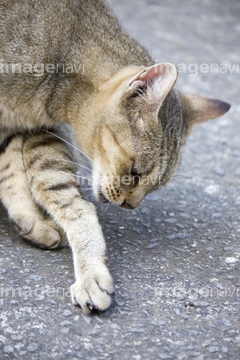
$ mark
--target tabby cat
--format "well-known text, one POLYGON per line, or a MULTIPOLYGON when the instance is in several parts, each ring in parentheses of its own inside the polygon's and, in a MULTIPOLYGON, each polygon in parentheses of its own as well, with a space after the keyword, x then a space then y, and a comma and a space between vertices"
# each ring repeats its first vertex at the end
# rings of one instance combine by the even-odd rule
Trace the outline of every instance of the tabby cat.
POLYGON ((71 126, 77 144, 90 160, 93 174, 93 192, 98 200, 112 203, 129 210, 137 207, 146 194, 166 183, 176 170, 181 148, 194 125, 222 115, 229 110, 229 105, 220 101, 182 94, 173 88, 177 78, 177 69, 173 64, 163 63, 155 64, 146 51, 123 31, 103 0, 0 0, 0 196, 12 220, 16 223, 24 237, 39 247, 51 249, 61 246, 68 240, 73 252, 76 281, 71 287, 72 301, 80 306, 85 313, 107 309, 110 305, 114 287, 112 278, 108 270, 105 243, 94 205, 83 199, 79 190, 71 148, 60 139, 69 135, 67 130, 63 131, 61 124, 65 123, 71 126))

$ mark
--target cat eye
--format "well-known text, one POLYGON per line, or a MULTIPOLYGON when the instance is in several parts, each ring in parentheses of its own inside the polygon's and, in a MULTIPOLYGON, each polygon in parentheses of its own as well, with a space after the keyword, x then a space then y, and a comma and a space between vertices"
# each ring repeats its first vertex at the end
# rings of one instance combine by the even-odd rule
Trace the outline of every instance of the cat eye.
POLYGON ((131 170, 131 176, 136 177, 136 176, 140 177, 142 175, 140 174, 139 173, 136 169, 135 166, 135 162, 133 162, 131 170))
POLYGON ((136 177, 140 177, 141 176, 136 170, 132 169, 131 172, 131 176, 136 177))
POLYGON ((133 178, 133 185, 137 185, 139 182, 141 175, 134 167, 134 166, 133 164, 131 171, 131 175, 133 178))

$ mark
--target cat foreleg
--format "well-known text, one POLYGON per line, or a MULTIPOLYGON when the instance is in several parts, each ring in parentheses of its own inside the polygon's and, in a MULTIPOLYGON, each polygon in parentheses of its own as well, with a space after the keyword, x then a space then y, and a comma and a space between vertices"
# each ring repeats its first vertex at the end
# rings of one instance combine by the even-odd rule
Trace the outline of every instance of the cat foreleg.
POLYGON ((87 211, 81 211, 82 214, 78 221, 73 222, 72 226, 68 226, 68 237, 73 251, 73 255, 76 281, 71 287, 71 292, 73 303, 75 304, 79 303, 85 313, 89 313, 93 310, 104 310, 110 306, 111 302, 111 295, 114 291, 114 287, 112 278, 107 267, 107 261, 105 244, 103 234, 96 215, 96 211, 92 204, 87 204, 87 211))
POLYGON ((72 300, 74 304, 79 304, 86 315, 95 310, 105 310, 111 305, 111 295, 114 291, 113 280, 107 266, 106 247, 101 227, 99 223, 94 205, 84 200, 80 194, 75 169, 71 161, 71 157, 66 147, 63 142, 57 140, 53 135, 44 132, 37 135, 26 138, 23 151, 25 167, 31 193, 36 203, 43 207, 63 229, 67 236, 73 255, 75 275, 76 281, 71 287, 72 300))

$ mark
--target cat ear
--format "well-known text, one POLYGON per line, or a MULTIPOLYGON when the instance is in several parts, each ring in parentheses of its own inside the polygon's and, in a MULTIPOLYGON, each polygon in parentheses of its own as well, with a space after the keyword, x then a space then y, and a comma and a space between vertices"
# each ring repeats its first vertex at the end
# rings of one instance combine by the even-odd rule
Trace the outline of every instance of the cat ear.
POLYGON ((189 130, 191 130, 193 126, 197 125, 199 123, 214 119, 223 115, 229 110, 231 106, 227 103, 219 100, 202 97, 201 96, 181 94, 183 112, 183 116, 188 126, 189 130))
POLYGON ((138 91, 136 90, 143 91, 147 98, 148 102, 153 110, 158 110, 161 106, 166 97, 174 85, 176 81, 178 75, 177 71, 176 66, 170 63, 159 63, 147 68, 133 77, 129 83, 129 90, 138 91))

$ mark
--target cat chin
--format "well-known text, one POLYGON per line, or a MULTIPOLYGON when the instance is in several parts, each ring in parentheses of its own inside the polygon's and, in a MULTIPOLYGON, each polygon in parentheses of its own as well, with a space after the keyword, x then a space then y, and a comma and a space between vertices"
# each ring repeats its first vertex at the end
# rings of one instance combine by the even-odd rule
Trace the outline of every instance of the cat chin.
POLYGON ((122 203, 121 208, 129 210, 133 210, 137 207, 133 206, 125 200, 125 201, 122 203))

